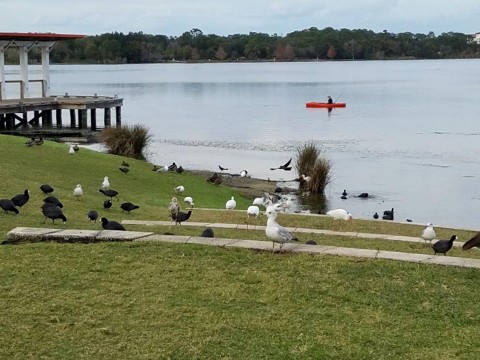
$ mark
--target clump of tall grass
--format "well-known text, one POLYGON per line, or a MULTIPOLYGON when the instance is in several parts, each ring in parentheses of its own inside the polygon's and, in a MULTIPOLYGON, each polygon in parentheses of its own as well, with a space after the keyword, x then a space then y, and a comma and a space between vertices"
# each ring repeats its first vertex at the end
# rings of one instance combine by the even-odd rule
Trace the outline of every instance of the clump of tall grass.
POLYGON ((321 156, 321 151, 312 141, 297 148, 297 159, 295 167, 299 176, 300 188, 308 191, 313 194, 324 194, 325 189, 331 180, 331 162, 327 159, 321 156))
POLYGON ((132 126, 126 125, 127 126, 111 127, 105 128, 100 135, 100 139, 107 147, 112 154, 130 157, 140 159, 145 159, 143 152, 150 142, 153 136, 149 132, 148 128, 142 125, 137 124, 132 126))

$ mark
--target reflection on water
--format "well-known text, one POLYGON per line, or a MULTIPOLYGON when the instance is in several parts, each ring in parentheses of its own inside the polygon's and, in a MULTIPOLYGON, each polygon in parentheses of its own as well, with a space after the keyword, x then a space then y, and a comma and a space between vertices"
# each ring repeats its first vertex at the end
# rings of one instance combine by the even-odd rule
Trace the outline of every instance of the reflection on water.
POLYGON ((297 147, 308 141, 318 144, 326 157, 332 161, 332 182, 327 189, 326 202, 310 199, 303 200, 313 210, 342 207, 349 211, 356 217, 371 218, 373 214, 394 207, 397 220, 411 219, 416 222, 477 228, 480 193, 477 178, 480 174, 480 148, 477 140, 480 97, 480 60, 452 60, 448 61, 383 61, 239 64, 172 64, 93 66, 52 67, 52 93, 119 95, 125 101, 122 110, 123 122, 129 124, 142 123, 151 129, 155 139, 148 153, 149 160, 157 164, 169 164, 174 161, 186 168, 216 171, 219 163, 238 172, 246 168, 253 177, 290 182, 299 174, 268 170, 295 155, 297 147), (324 109, 305 109, 305 101, 324 101, 327 95, 347 103, 347 107, 329 112, 324 109), (364 201, 354 197, 343 200, 339 196, 345 187, 352 193, 368 192, 376 197, 364 201))

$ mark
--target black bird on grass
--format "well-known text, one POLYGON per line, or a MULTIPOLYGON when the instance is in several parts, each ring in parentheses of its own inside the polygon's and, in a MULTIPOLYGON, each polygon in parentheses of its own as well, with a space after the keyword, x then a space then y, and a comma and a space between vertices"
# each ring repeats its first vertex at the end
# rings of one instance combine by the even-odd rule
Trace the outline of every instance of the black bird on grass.
POLYGON ((26 188, 23 194, 19 194, 15 196, 11 199, 15 206, 17 207, 21 207, 26 204, 29 200, 29 192, 26 188))
POLYGON ((110 200, 105 200, 103 204, 103 207, 106 209, 110 209, 112 205, 112 201, 109 199, 110 200))
POLYGON ((54 189, 48 184, 44 184, 40 186, 41 191, 46 195, 47 194, 54 192, 54 189))
POLYGON ((99 189, 98 191, 105 195, 105 196, 110 197, 111 201, 115 196, 117 199, 117 201, 119 201, 118 196, 118 192, 114 190, 111 189, 107 190, 99 189))
POLYGON ((189 219, 192 212, 190 209, 187 213, 183 212, 178 212, 176 215, 175 213, 171 214, 172 219, 175 220, 175 225, 180 224, 181 226, 181 223, 188 220, 189 219))
POLYGON ((452 248, 453 244, 453 242, 457 239, 457 235, 452 235, 452 237, 448 240, 440 240, 436 242, 432 245, 432 249, 433 249, 435 253, 433 254, 436 255, 438 253, 442 253, 445 255, 452 248))
POLYGON ((122 160, 121 166, 125 167, 129 167, 129 164, 127 162, 123 161, 122 160))
POLYGON ((208 227, 204 229, 200 236, 203 237, 214 238, 214 232, 212 228, 210 227, 208 227))
POLYGON ((275 168, 270 168, 270 170, 275 170, 279 169, 289 171, 291 170, 291 167, 289 166, 292 160, 292 158, 290 158, 285 164, 275 168))
POLYGON ((115 221, 109 221, 107 218, 103 217, 101 218, 102 224, 102 228, 106 230, 118 230, 125 231, 126 229, 119 223, 115 221))
POLYGON ((3 209, 5 213, 10 212, 14 212, 15 214, 19 214, 19 210, 17 209, 11 199, 0 199, 0 208, 3 209))
POLYGON ((120 206, 123 211, 127 211, 129 214, 129 212, 139 208, 139 206, 134 204, 130 202, 124 202, 126 203, 122 203, 120 206))
POLYGON ((97 211, 93 210, 92 210, 90 211, 89 211, 87 215, 90 222, 91 221, 92 221, 96 222, 97 220, 99 215, 97 211))
POLYGON ((479 247, 480 249, 480 232, 479 232, 469 240, 463 244, 462 249, 464 250, 468 250, 474 247, 479 247))
POLYGON ((184 168, 182 166, 178 166, 176 170, 177 173, 183 173, 184 172, 184 168))
POLYGON ((168 165, 168 171, 175 171, 177 170, 177 166, 174 161, 169 167, 168 165))
POLYGON ((63 208, 63 204, 61 203, 57 197, 53 196, 49 196, 43 200, 44 203, 48 203, 53 204, 59 207, 59 208, 63 208))
POLYGON ((120 167, 119 170, 125 174, 127 174, 129 172, 129 168, 127 167, 120 167))
POLYGON ((50 205, 52 206, 42 206, 42 212, 45 218, 44 217, 44 222, 45 224, 47 218, 52 219, 52 223, 54 224, 56 219, 61 219, 64 223, 68 220, 67 219, 60 208, 57 206, 50 205))
POLYGON ((394 220, 394 208, 390 209, 392 210, 388 210, 384 211, 382 218, 384 220, 394 220))

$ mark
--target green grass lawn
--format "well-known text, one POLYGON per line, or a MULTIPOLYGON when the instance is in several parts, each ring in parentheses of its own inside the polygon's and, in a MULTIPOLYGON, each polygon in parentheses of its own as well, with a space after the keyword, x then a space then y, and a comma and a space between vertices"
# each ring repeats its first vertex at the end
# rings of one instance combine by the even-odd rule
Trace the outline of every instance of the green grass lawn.
MULTIPOLYGON (((36 243, 0 247, 0 359, 474 359, 480 357, 480 339, 476 336, 480 316, 473 306, 479 294, 476 290, 479 273, 476 269, 405 263, 394 261, 204 247, 190 244, 146 243, 111 243, 77 244, 36 243)), ((251 202, 229 188, 210 184, 194 174, 154 173, 148 163, 129 159, 131 171, 126 175, 117 170, 124 158, 81 149, 76 155, 68 155, 68 145, 48 142, 39 147, 26 148, 21 137, 0 136, 0 150, 4 157, 2 168, 0 198, 10 198, 28 188, 32 197, 17 215, 0 213, 0 236, 17 226, 100 229, 100 224, 88 223, 87 211, 94 208, 110 219, 168 220, 167 205, 174 193, 173 187, 182 184, 200 207, 221 209, 231 196, 236 196, 238 209, 246 209, 251 202), (67 224, 44 224, 40 208, 44 196, 38 188, 42 183, 50 183, 65 206, 67 224), (120 192, 120 200, 107 212, 101 207, 105 197, 97 192, 104 176, 109 176, 112 187, 120 192), (121 211, 119 205, 123 200, 140 204, 140 209, 128 214, 121 211), (78 200, 72 196, 75 184, 82 184, 86 195, 78 200)), ((423 226, 363 220, 336 222, 324 217, 279 214, 278 222, 286 226, 418 236, 423 226)), ((432 251, 421 244, 320 235, 298 234, 301 241, 313 239, 322 244, 424 253, 432 251)), ((207 211, 195 209, 191 221, 247 223, 243 212, 207 211)), ((217 237, 267 240, 263 231, 214 229, 217 237)), ((198 235, 202 228, 165 226, 160 227, 126 226, 130 229, 191 235, 198 235)), ((464 242, 473 232, 436 228, 438 236, 448 238, 454 231, 464 242)), ((478 258, 477 252, 453 249, 451 255, 478 258)), ((258 223, 265 225, 265 217, 258 223)))

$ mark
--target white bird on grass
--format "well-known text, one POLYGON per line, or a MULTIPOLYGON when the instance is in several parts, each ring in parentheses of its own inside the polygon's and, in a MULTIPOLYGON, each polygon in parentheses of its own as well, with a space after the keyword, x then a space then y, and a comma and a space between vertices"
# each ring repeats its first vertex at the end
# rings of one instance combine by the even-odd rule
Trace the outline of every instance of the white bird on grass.
POLYGON ((435 232, 432 224, 430 223, 428 223, 426 228, 423 231, 421 236, 424 241, 425 239, 425 244, 427 240, 431 243, 436 237, 436 233, 435 232))
POLYGON ((185 203, 189 204, 190 207, 193 207, 194 205, 193 198, 188 196, 189 197, 185 197, 184 200, 185 203))
POLYGON ((103 190, 109 190, 110 188, 109 178, 106 176, 105 176, 103 181, 101 187, 103 190))
POLYGON ((225 204, 227 210, 231 210, 235 209, 236 206, 236 202, 233 195, 231 198, 231 199, 226 202, 226 206, 225 204))
MULTIPOLYGON (((255 218, 255 221, 257 221, 260 211, 259 207, 255 205, 252 205, 247 208, 247 230, 248 228, 248 220, 251 218, 255 218)), ((255 226, 254 224, 254 228, 255 230, 255 226)))
POLYGON ((353 217, 352 216, 350 213, 343 209, 335 209, 327 212, 326 214, 332 217, 333 217, 334 220, 352 220, 353 217))
POLYGON ((83 195, 83 190, 80 184, 78 184, 74 190, 73 192, 74 196, 78 199, 79 198, 83 195))
POLYGON ((294 234, 276 222, 277 214, 273 207, 269 206, 266 210, 266 216, 268 217, 266 230, 265 231, 268 238, 272 240, 273 244, 272 249, 273 252, 275 248, 275 243, 280 243, 280 251, 284 244, 293 241, 299 241, 294 234))
POLYGON ((72 145, 70 145, 69 152, 70 156, 71 155, 75 154, 74 146, 72 145))
POLYGON ((174 191, 178 193, 180 193, 184 192, 185 189, 184 186, 180 185, 181 186, 174 187, 174 191))
POLYGON ((263 197, 261 198, 259 197, 254 199, 252 204, 258 206, 264 206, 265 199, 263 197))

